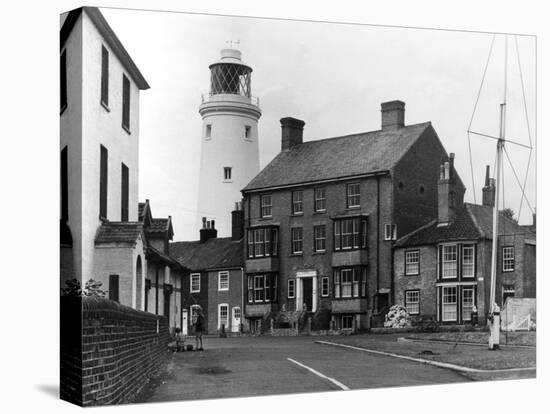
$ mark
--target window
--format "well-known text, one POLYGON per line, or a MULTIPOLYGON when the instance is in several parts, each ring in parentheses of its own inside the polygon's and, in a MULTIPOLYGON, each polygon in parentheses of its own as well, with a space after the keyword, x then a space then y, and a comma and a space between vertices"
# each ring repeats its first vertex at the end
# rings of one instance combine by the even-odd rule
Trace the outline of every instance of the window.
POLYGON ((447 245, 443 246, 442 253, 443 257, 442 258, 442 278, 457 278, 457 245, 447 245))
POLYGON ((475 261, 475 245, 464 245, 462 248, 462 277, 475 277, 474 271, 475 261))
POLYGON ((225 181, 231 180, 232 176, 232 167, 223 167, 224 179, 225 181))
POLYGON ((443 287, 442 298, 442 321, 456 321, 457 317, 457 289, 456 285, 451 287, 443 287))
POLYGON ((314 226, 314 251, 317 252, 324 252, 326 249, 326 226, 324 225, 317 225, 319 226, 314 226))
POLYGON ((109 91, 108 87, 109 79, 109 53, 106 48, 102 46, 101 72, 101 102, 104 106, 108 108, 109 102, 109 91))
POLYGON ((205 128, 205 137, 209 139, 211 139, 212 130, 212 126, 211 124, 207 124, 205 128))
POLYGON ((240 307, 234 307, 233 310, 233 319, 238 320, 240 320, 242 315, 240 307))
POLYGON ((227 304, 219 304, 218 309, 218 329, 222 329, 222 327, 227 328, 229 324, 228 318, 229 314, 228 310, 229 308, 227 304))
POLYGON ((247 297, 249 303, 258 303, 277 302, 277 276, 273 273, 268 273, 266 274, 262 274, 248 275, 248 293, 247 297))
POLYGON ((247 234, 248 236, 248 257, 251 258, 277 256, 278 231, 278 227, 262 227, 248 230, 247 234))
POLYGON ((108 174, 108 150, 104 146, 100 145, 100 195, 99 199, 100 203, 99 212, 100 219, 104 220, 107 219, 107 194, 108 174))
POLYGON ((127 166, 123 163, 121 163, 121 221, 126 222, 129 218, 129 170, 127 166))
POLYGON ((302 254, 303 250, 303 232, 301 227, 297 227, 295 228, 291 228, 291 253, 294 254, 302 254))
POLYGON ((200 292, 201 286, 201 274, 199 273, 195 273, 190 275, 190 289, 191 293, 193 293, 200 292))
POLYGON ((221 291, 228 291, 229 289, 229 272, 227 271, 222 271, 218 273, 218 290, 221 291))
POLYGON ((346 193, 347 195, 346 200, 347 204, 347 208, 356 208, 360 207, 360 184, 358 183, 351 183, 353 184, 348 184, 346 187, 346 193))
POLYGON ((272 217, 272 200, 271 195, 262 195, 260 198, 260 216, 263 218, 268 217, 272 217))
POLYGON ((130 83, 127 77, 123 73, 123 89, 122 94, 123 92, 122 113, 122 125, 128 132, 130 129, 130 83))
POLYGON ((291 196, 292 200, 292 214, 303 214, 303 191, 293 191, 291 196))
POLYGON ((506 284, 508 285, 503 285, 502 290, 502 305, 503 307, 506 302, 506 299, 509 297, 514 297, 515 295, 515 289, 514 285, 506 284))
POLYGON ((324 297, 328 297, 329 295, 329 278, 327 277, 322 277, 321 280, 321 296, 324 297))
POLYGON ((474 287, 468 287, 464 286, 462 289, 462 320, 467 321, 471 320, 471 314, 473 309, 474 303, 474 287))
POLYGON ((326 192, 325 188, 320 187, 322 188, 315 188, 314 193, 314 211, 319 212, 326 211, 326 192))
POLYGON ((387 241, 390 240, 396 240, 397 238, 397 228, 395 224, 385 224, 385 235, 384 239, 387 241))
POLYGON ((68 205, 69 207, 68 198, 69 194, 68 187, 68 148, 66 145, 61 152, 60 166, 61 168, 61 190, 60 188, 61 196, 61 220, 68 221, 68 205))
POLYGON ((412 251, 406 251, 405 254, 405 275, 418 275, 419 273, 419 250, 414 250, 412 251))
POLYGON ((251 139, 251 127, 247 125, 246 127, 245 125, 245 133, 244 135, 246 139, 251 139))
POLYGON ((406 291, 405 292, 405 307, 409 313, 411 315, 415 315, 420 313, 419 309, 420 299, 420 291, 418 290, 408 290, 406 291))
POLYGON ((502 266, 503 272, 510 272, 515 270, 515 255, 514 248, 513 246, 509 246, 507 247, 503 247, 502 250, 503 264, 502 266))
POLYGON ((109 292, 108 290, 109 299, 118 302, 119 300, 119 275, 111 274, 113 275, 109 275, 109 292))
POLYGON ((295 297, 295 279, 289 279, 288 282, 288 298, 290 299, 294 299, 295 297))
POLYGON ((342 329, 353 329, 353 319, 354 319, 353 315, 342 315, 342 329))
POLYGON ((334 273, 334 298, 351 298, 364 297, 366 294, 366 268, 360 267, 354 267, 350 268, 335 269, 334 273))
POLYGON ((366 218, 358 218, 340 219, 334 221, 334 251, 354 249, 366 248, 367 240, 367 222, 366 218))
POLYGON ((67 74, 66 53, 64 50, 60 57, 60 112, 63 112, 67 106, 67 74))

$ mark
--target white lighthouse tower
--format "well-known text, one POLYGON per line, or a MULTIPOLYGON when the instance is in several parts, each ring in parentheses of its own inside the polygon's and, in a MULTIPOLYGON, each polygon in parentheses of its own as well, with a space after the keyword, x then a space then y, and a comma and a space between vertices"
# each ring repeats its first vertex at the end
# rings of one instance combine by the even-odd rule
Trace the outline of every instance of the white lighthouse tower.
POLYGON ((251 78, 252 68, 241 60, 241 51, 232 48, 221 50, 221 59, 210 65, 211 77, 210 93, 203 97, 199 112, 203 120, 201 143, 201 155, 198 210, 198 223, 202 222, 202 217, 215 219, 219 236, 231 236, 231 212, 236 204, 242 197, 240 192, 259 171, 258 121, 261 115, 258 99, 251 96, 251 78))

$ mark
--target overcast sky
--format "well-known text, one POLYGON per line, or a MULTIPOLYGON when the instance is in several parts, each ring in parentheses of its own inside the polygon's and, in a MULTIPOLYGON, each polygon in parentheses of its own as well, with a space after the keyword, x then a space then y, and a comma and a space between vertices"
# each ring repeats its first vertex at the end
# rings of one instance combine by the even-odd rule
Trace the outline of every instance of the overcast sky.
MULTIPOLYGON (((208 93, 210 75, 208 66, 217 59, 229 40, 239 40, 244 61, 253 68, 251 93, 259 98, 263 115, 259 121, 260 167, 265 166, 280 150, 280 117, 291 116, 305 120, 304 141, 380 129, 380 103, 398 98, 406 103, 405 124, 431 121, 447 151, 456 153, 456 166, 467 188, 466 201, 474 202, 467 133, 493 36, 492 34, 294 21, 108 9, 101 10, 152 87, 140 95, 140 200, 150 199, 154 217, 172 215, 176 240, 198 239, 197 202, 202 119, 198 112, 202 93, 208 93)), ((509 139, 529 146, 528 116, 532 142, 535 147, 535 37, 517 36, 522 71, 520 76, 515 36, 508 36, 508 102, 506 132, 509 139), (522 76, 527 106, 523 107, 522 76)), ((503 101, 505 36, 497 34, 485 81, 471 130, 495 136, 499 133, 499 104, 503 101)), ((496 140, 471 136, 473 167, 477 202, 481 204, 481 191, 486 164, 494 165, 496 140)), ((504 205, 519 213, 521 190, 505 155, 504 205)), ((530 150, 507 143, 507 150, 519 179, 523 183, 530 150)), ((534 149, 526 190, 527 201, 535 209, 535 153, 534 149)), ((531 211, 524 200, 521 210, 520 223, 531 223, 531 211)))

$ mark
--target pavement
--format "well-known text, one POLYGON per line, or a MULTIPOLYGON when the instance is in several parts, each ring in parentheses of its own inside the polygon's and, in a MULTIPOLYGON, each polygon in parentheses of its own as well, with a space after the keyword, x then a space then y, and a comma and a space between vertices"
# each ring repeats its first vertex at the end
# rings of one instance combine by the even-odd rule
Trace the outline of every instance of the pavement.
POLYGON ((166 376, 147 401, 154 402, 272 395, 294 393, 324 392, 334 390, 356 389, 452 383, 470 381, 466 377, 454 371, 410 361, 348 349, 316 344, 317 340, 330 340, 330 337, 259 337, 208 338, 204 340, 205 352, 183 352, 172 355, 166 376))

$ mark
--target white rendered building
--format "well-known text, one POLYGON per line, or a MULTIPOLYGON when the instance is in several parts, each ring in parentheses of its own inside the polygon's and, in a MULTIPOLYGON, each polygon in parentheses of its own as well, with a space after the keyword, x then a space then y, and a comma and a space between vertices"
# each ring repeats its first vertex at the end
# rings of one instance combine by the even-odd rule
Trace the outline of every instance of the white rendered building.
POLYGON ((207 97, 203 97, 199 112, 203 120, 201 143, 201 157, 197 224, 199 228, 203 216, 215 220, 217 229, 222 237, 231 235, 231 212, 234 208, 235 203, 242 199, 241 191, 259 171, 258 121, 261 115, 258 99, 251 96, 251 78, 252 68, 241 60, 241 52, 235 49, 222 49, 221 59, 210 65, 211 75, 211 88, 207 97))
POLYGON ((65 280, 76 278, 83 287, 90 278, 102 282, 102 289, 107 290, 121 303, 139 309, 143 308, 144 281, 146 265, 143 229, 138 217, 139 93, 150 87, 97 7, 84 7, 62 15, 60 37, 60 60, 61 82, 60 113, 61 193, 60 221, 61 227, 61 288, 65 287, 65 280))

